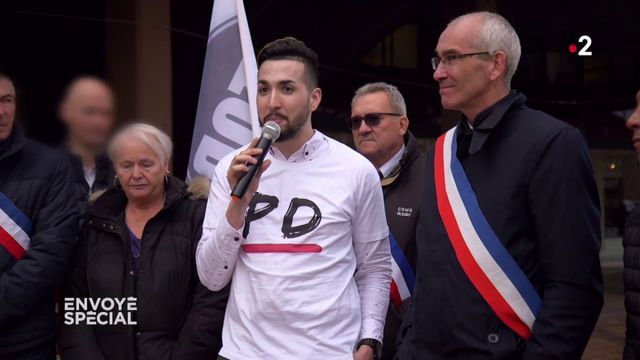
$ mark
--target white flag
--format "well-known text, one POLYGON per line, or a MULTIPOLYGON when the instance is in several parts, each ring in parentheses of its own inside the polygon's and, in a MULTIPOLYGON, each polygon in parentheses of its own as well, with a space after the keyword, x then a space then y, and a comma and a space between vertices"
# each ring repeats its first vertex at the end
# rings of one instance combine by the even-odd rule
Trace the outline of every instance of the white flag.
POLYGON ((233 150, 239 148, 260 134, 260 130, 256 105, 257 77, 257 64, 242 0, 214 0, 211 22, 206 51, 203 74, 191 147, 187 178, 189 180, 196 176, 201 175, 211 178, 215 167, 219 160, 233 150))

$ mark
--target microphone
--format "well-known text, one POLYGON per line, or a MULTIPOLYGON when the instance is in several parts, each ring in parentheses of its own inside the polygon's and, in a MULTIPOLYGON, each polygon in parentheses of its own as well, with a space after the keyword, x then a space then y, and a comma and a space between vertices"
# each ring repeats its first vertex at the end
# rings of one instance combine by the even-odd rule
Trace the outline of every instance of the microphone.
POLYGON ((256 147, 263 150, 261 154, 257 158, 257 163, 249 165, 249 170, 240 179, 233 190, 231 196, 239 199, 243 197, 247 189, 255 177, 263 162, 268 150, 272 144, 274 142, 279 138, 281 130, 278 124, 272 121, 268 121, 263 127, 262 132, 256 147))

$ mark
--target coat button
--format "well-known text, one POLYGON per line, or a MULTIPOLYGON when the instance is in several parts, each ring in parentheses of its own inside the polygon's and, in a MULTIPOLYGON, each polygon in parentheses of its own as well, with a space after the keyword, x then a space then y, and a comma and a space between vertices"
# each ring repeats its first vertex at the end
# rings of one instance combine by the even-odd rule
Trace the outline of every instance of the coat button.
POLYGON ((130 271, 130 275, 133 276, 134 276, 134 271, 130 271))
POLYGON ((89 220, 88 222, 90 225, 93 224, 93 220, 89 220))
POLYGON ((490 333, 487 338, 488 342, 492 344, 496 344, 499 343, 500 339, 498 335, 494 333, 490 333))
POLYGON ((140 336, 142 334, 140 332, 136 332, 136 336, 140 336))

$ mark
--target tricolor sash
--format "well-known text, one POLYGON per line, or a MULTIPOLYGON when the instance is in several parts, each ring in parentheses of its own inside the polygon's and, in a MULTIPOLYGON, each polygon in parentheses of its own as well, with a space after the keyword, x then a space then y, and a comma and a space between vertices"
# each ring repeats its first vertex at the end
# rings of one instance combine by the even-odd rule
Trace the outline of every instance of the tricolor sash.
POLYGON ((393 234, 389 232, 389 239, 392 258, 392 277, 390 293, 392 301, 397 308, 400 308, 403 302, 408 298, 412 296, 415 283, 415 276, 412 268, 404 253, 397 242, 393 234))
POLYGON ((0 192, 0 246, 4 247, 12 256, 18 260, 22 259, 29 247, 31 237, 33 230, 32 224, 26 215, 15 206, 10 199, 0 192))
POLYGON ((457 126, 436 139, 434 173, 438 209, 445 228, 458 260, 467 276, 476 289, 504 324, 524 339, 528 339, 531 335, 534 323, 541 307, 542 301, 530 281, 496 235, 481 210, 474 192, 461 164, 456 156, 457 146, 457 126))

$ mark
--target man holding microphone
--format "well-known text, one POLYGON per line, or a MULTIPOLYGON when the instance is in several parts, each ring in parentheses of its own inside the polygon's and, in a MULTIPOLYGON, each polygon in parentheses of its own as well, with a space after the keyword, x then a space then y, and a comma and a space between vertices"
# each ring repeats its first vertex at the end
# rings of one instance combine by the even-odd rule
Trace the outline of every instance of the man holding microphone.
POLYGON ((232 282, 223 331, 223 348, 220 353, 221 359, 305 359, 342 360, 379 358, 387 307, 391 273, 390 253, 383 198, 376 169, 361 155, 312 128, 310 114, 318 108, 322 94, 318 86, 318 56, 303 43, 293 38, 283 38, 266 45, 257 56, 259 64, 257 102, 261 122, 275 121, 281 129, 280 137, 268 151, 266 158, 244 195, 232 200, 230 194, 240 180, 256 162, 262 150, 255 148, 256 139, 242 152, 229 154, 216 166, 202 236, 197 253, 197 268, 202 283, 212 290, 219 289, 232 282))

